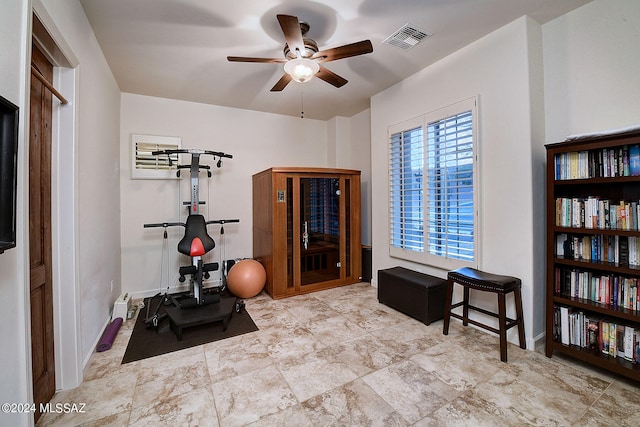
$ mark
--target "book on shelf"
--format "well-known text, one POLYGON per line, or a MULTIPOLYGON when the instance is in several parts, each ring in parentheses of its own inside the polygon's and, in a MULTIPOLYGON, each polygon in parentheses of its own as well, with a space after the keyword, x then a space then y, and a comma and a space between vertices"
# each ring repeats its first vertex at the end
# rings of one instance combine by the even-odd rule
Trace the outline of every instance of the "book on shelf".
POLYGON ((640 237, 630 236, 608 235, 575 235, 568 233, 560 233, 555 236, 556 241, 555 248, 555 254, 559 257, 588 262, 598 262, 607 263, 618 266, 639 266, 640 262, 639 247, 638 242, 640 237))
POLYGON ((569 307, 563 306, 559 307, 560 315, 560 331, 561 343, 564 345, 570 345, 569 324, 569 307))
POLYGON ((629 168, 631 176, 640 176, 640 145, 632 145, 629 149, 629 168))
POLYGON ((563 227, 635 231, 640 231, 640 201, 636 200, 628 200, 614 201, 607 199, 602 199, 598 196, 589 196, 585 198, 576 198, 560 197, 555 199, 555 225, 563 227))
POLYGON ((640 363, 640 325, 636 324, 621 323, 616 319, 574 308, 560 305, 554 307, 554 341, 559 342, 567 346, 574 346, 612 357, 626 360, 636 363, 640 363))
POLYGON ((623 356, 626 360, 633 361, 634 351, 634 341, 635 337, 634 328, 630 326, 626 325, 623 332, 623 356))
POLYGON ((589 317, 587 319, 588 347, 589 349, 597 351, 600 347, 600 328, 601 318, 589 317))
POLYGON ((638 278, 602 272, 594 272, 590 270, 571 267, 562 267, 556 266, 554 275, 555 279, 554 289, 555 295, 571 298, 577 298, 608 305, 613 309, 623 309, 635 311, 640 313, 640 301, 638 297, 638 278))
POLYGON ((594 150, 584 150, 560 153, 555 155, 554 168, 555 180, 562 180, 618 177, 629 176, 640 176, 640 145, 635 144, 633 145, 625 145, 614 148, 602 148, 594 150))

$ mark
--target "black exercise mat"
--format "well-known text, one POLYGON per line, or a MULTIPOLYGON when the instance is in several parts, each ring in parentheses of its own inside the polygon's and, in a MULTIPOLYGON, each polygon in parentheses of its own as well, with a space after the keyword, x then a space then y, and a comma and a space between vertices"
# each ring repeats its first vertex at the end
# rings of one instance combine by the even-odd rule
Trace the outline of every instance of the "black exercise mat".
MULTIPOLYGON (((239 313, 234 311, 228 325, 227 331, 223 331, 223 325, 221 321, 185 328, 182 335, 182 341, 178 340, 175 333, 170 330, 159 334, 156 329, 146 327, 145 320, 147 308, 143 307, 139 311, 133 331, 121 363, 123 364, 183 349, 256 331, 257 327, 247 311, 243 308, 239 313)), ((153 314, 160 300, 161 296, 157 296, 145 302, 150 304, 150 314, 153 314)), ((160 328, 169 327, 169 320, 166 316, 160 324, 160 328)), ((164 307, 160 307, 159 315, 164 313, 164 307)))

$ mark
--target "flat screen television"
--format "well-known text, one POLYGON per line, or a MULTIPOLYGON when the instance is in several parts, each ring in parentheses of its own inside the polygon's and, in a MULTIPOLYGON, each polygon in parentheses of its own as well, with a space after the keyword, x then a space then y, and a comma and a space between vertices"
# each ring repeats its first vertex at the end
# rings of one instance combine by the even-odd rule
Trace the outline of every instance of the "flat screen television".
POLYGON ((0 96, 0 254, 6 250, 16 246, 16 208, 17 186, 17 160, 19 108, 11 102, 0 96))

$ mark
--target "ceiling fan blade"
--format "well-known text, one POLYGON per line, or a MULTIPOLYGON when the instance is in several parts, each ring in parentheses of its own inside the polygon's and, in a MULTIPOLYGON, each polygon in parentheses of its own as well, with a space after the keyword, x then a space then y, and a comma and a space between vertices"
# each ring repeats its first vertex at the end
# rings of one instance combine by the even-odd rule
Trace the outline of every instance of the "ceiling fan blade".
POLYGON ((346 84, 348 81, 342 77, 336 74, 321 65, 320 68, 316 76, 324 81, 329 83, 338 88, 339 88, 346 84))
POLYGON ((278 91, 282 91, 288 84, 292 79, 292 78, 288 73, 284 73, 283 75, 270 91, 274 92, 278 91))
POLYGON ((327 62, 359 55, 366 54, 373 52, 373 48, 370 40, 364 40, 362 41, 338 47, 320 51, 311 56, 311 59, 316 59, 320 62, 327 62))
POLYGON ((295 53, 298 49, 301 54, 305 52, 305 48, 299 21, 296 16, 282 15, 277 15, 278 22, 279 22, 289 49, 295 53))
POLYGON ((227 60, 231 62, 241 62, 264 63, 284 63, 288 61, 286 59, 272 58, 265 58, 247 57, 227 56, 227 60))

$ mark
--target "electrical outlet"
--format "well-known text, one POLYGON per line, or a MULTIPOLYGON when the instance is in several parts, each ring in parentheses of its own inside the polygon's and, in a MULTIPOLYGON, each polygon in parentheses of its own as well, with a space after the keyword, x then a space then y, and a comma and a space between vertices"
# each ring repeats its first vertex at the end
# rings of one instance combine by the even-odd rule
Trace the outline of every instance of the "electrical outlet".
POLYGON ((112 294, 114 287, 114 280, 111 280, 110 286, 111 288, 111 290, 110 290, 112 294))

